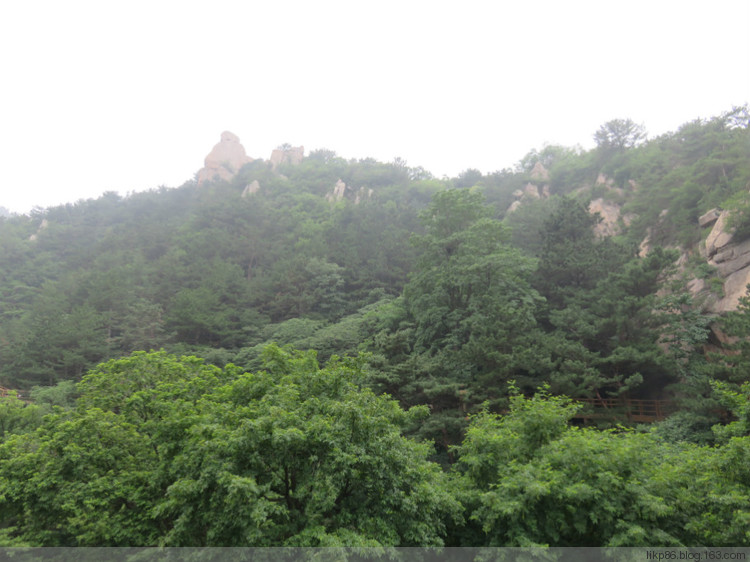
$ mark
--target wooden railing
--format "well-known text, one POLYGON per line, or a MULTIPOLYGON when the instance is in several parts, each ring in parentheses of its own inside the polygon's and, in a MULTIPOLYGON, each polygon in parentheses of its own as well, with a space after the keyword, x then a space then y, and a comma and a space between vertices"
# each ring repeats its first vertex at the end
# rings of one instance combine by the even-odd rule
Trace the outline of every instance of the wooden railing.
POLYGON ((672 401, 658 400, 647 400, 624 398, 594 398, 590 399, 580 399, 576 401, 591 406, 583 408, 573 418, 587 420, 593 419, 626 420, 632 422, 648 423, 663 420, 675 410, 672 401))

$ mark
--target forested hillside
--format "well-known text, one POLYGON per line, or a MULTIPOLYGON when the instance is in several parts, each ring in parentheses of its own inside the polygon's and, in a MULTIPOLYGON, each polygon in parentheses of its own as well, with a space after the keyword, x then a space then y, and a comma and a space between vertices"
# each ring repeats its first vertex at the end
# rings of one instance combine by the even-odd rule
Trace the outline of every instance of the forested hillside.
POLYGON ((368 545, 750 545, 750 301, 735 286, 750 273, 743 249, 750 233, 750 115, 745 106, 649 140, 643 128, 629 120, 611 120, 596 131, 594 150, 551 146, 531 151, 515 168, 485 175, 471 168, 454 178, 438 178, 403 161, 345 160, 329 150, 314 151, 299 162, 252 161, 225 178, 122 196, 115 194, 0 219, 0 384, 21 393, 0 397, 0 521, 4 544, 34 545, 313 546, 368 545), (637 416, 634 405, 659 405, 660 410, 637 416))

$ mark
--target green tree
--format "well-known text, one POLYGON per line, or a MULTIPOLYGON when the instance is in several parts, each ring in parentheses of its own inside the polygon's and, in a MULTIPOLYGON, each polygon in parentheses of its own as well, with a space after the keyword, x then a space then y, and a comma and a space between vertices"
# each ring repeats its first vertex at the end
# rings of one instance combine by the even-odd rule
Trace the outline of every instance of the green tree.
POLYGON ((161 491, 154 477, 156 454, 148 440, 143 439, 134 426, 118 415, 98 409, 92 409, 75 414, 61 413, 48 416, 36 432, 12 436, 0 449, 0 488, 3 498, 0 504, 4 544, 22 544, 33 546, 127 546, 156 544, 158 532, 148 512, 161 491))
POLYGON ((598 129, 594 136, 594 139, 599 149, 620 151, 636 147, 646 139, 646 133, 643 125, 637 124, 630 119, 616 119, 607 122, 598 129))
POLYGON ((471 168, 463 171, 453 180, 454 186, 457 188, 469 188, 478 184, 482 179, 482 173, 476 169, 471 168))
POLYGON ((442 545, 446 522, 458 516, 459 509, 438 466, 425 460, 430 448, 402 437, 401 426, 427 413, 424 407, 405 412, 393 400, 375 395, 363 387, 362 361, 334 359, 322 370, 313 353, 297 353, 270 346, 265 353, 266 370, 248 374, 229 364, 223 370, 192 357, 176 358, 163 352, 139 353, 100 365, 81 381, 76 409, 51 414, 37 430, 11 436, 0 448, 0 518, 4 524, 4 543, 46 546, 378 546, 442 545))
POLYGON ((727 345, 729 353, 714 354, 715 363, 713 377, 738 385, 747 381, 747 373, 750 366, 750 331, 750 297, 744 296, 739 301, 737 310, 728 312, 720 321, 719 328, 734 341, 727 345))
POLYGON ((17 332, 13 335, 18 338, 3 350, 4 361, 11 384, 25 389, 35 384, 53 384, 59 380, 80 378, 86 370, 105 357, 111 349, 106 339, 105 320, 89 303, 77 304, 71 300, 66 288, 56 283, 45 283, 39 291, 34 303, 23 317, 19 319, 17 332))
POLYGON ((653 433, 618 430, 602 431, 571 426, 567 423, 578 407, 562 397, 552 397, 543 389, 533 397, 513 396, 509 413, 503 417, 485 411, 474 417, 463 444, 458 449, 460 457, 456 467, 456 484, 467 506, 466 518, 471 522, 456 539, 464 544, 496 546, 736 546, 750 544, 748 529, 750 486, 746 461, 749 449, 746 437, 736 437, 720 448, 699 447, 688 443, 666 444, 653 433))
MULTIPOLYGON (((176 332, 178 338, 186 343, 208 345, 216 347, 239 347, 246 337, 243 327, 253 324, 257 316, 250 306, 249 287, 242 269, 237 265, 216 259, 200 277, 200 284, 196 287, 184 287, 177 292, 169 306, 165 325, 176 332)), ((143 316, 144 326, 151 324, 156 332, 159 322, 154 327, 154 314, 159 311, 151 309, 151 317, 143 316)))
POLYGON ((556 196, 551 198, 542 199, 525 202, 517 209, 511 213, 506 215, 503 222, 511 229, 511 241, 514 246, 524 251, 527 255, 538 258, 542 253, 544 227, 550 216, 557 208, 559 202, 556 196))
POLYGON ((42 413, 42 409, 38 406, 26 403, 21 399, 15 391, 11 391, 7 396, 0 396, 0 442, 7 440, 10 435, 28 432, 34 430, 41 423, 42 413))
POLYGON ((490 210, 482 204, 482 196, 478 192, 455 190, 436 194, 432 204, 421 216, 426 230, 424 235, 414 237, 414 244, 422 251, 417 267, 405 290, 406 305, 415 322, 416 349, 432 356, 437 355, 453 367, 455 379, 462 379, 461 372, 484 372, 501 369, 501 365, 507 364, 515 339, 535 327, 534 311, 540 299, 528 282, 534 263, 508 245, 509 234, 503 225, 490 217, 490 210))
POLYGON ((599 281, 623 261, 621 249, 613 248, 610 242, 597 240, 593 228, 602 219, 591 214, 585 206, 571 197, 563 197, 544 223, 542 234, 540 258, 536 278, 536 286, 552 308, 563 308, 577 293, 593 289, 599 281))
POLYGON ((357 364, 350 361, 334 361, 321 370, 312 354, 293 354, 271 346, 265 352, 267 372, 244 376, 219 391, 214 404, 207 404, 207 422, 195 428, 183 454, 172 464, 176 479, 159 511, 174 516, 174 526, 164 541, 168 544, 280 545, 297 546, 386 545, 410 546, 440 544, 445 517, 455 512, 456 504, 446 489, 440 469, 424 461, 429 449, 400 437, 399 427, 412 416, 425 414, 423 409, 404 413, 393 401, 377 397, 357 384, 362 375, 357 364))
POLYGON ((504 384, 510 377, 525 376, 535 347, 536 325, 535 314, 541 299, 528 283, 535 263, 508 245, 509 233, 501 223, 491 217, 491 209, 485 206, 480 192, 468 190, 451 190, 435 194, 431 204, 421 215, 425 233, 412 237, 420 255, 416 268, 404 290, 403 308, 404 318, 387 322, 401 334, 383 334, 375 338, 377 352, 386 350, 378 345, 392 346, 399 340, 411 350, 403 357, 404 363, 392 362, 382 377, 386 387, 410 404, 428 404, 434 415, 422 427, 422 432, 436 439, 445 446, 458 440, 467 410, 487 399, 498 401, 504 398, 504 384))
POLYGON ((677 257, 675 253, 656 248, 645 258, 635 257, 635 247, 610 239, 598 239, 592 229, 599 219, 577 201, 566 196, 545 223, 539 266, 535 277, 536 285, 549 306, 542 318, 549 337, 544 341, 554 365, 548 376, 555 390, 575 397, 625 394, 639 387, 649 397, 657 396, 662 388, 677 378, 664 375, 670 372, 669 362, 658 345, 660 321, 653 313, 656 293, 663 273, 677 257))

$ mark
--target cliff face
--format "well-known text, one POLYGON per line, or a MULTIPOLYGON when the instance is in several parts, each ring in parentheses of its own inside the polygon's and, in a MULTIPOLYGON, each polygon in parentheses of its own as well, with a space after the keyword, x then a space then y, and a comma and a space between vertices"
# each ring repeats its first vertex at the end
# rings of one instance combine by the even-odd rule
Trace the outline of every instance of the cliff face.
MULTIPOLYGON (((701 225, 708 228, 713 222, 713 227, 704 241, 699 248, 700 254, 706 261, 708 265, 715 269, 715 278, 723 280, 723 294, 718 298, 708 299, 706 303, 706 312, 718 314, 737 309, 740 299, 747 294, 746 288, 750 280, 750 239, 737 239, 728 224, 729 212, 713 209, 699 219, 701 225)), ((705 293, 710 288, 704 279, 696 279, 690 282, 693 294, 705 293)))
POLYGON ((623 226, 628 227, 632 219, 632 215, 627 214, 623 215, 621 205, 601 198, 598 198, 591 201, 589 205, 589 211, 593 214, 599 214, 602 220, 594 228, 596 235, 600 237, 612 236, 620 233, 623 226))
MULTIPOLYGON (((688 247, 670 246, 680 250, 682 256, 677 264, 680 276, 685 280, 685 287, 693 296, 703 312, 711 316, 720 315, 737 309, 741 298, 747 295, 747 287, 750 282, 750 239, 738 239, 729 226, 729 211, 713 208, 696 219, 699 228, 711 230, 704 240, 696 246, 688 247)), ((638 186, 632 181, 626 183, 625 188, 617 187, 612 179, 600 173, 593 184, 585 184, 573 189, 571 194, 584 200, 590 197, 588 205, 589 211, 600 216, 601 220, 595 227, 596 236, 603 237, 625 234, 636 216, 623 212, 623 204, 638 194, 638 186)), ((524 187, 513 193, 515 200, 507 210, 506 215, 532 201, 549 197, 548 179, 549 175, 543 166, 537 163, 530 175, 530 180, 524 187)), ((658 231, 668 212, 665 208, 659 215, 657 221, 648 228, 640 247, 640 256, 645 256, 652 247, 651 236, 654 231, 658 231)))
MULTIPOLYGON (((713 209, 698 218, 698 224, 703 228, 712 227, 705 240, 690 248, 681 248, 681 257, 677 265, 679 269, 686 277, 686 287, 700 305, 704 313, 711 315, 720 315, 738 308, 739 300, 747 294, 747 286, 750 282, 750 239, 738 239, 728 225, 729 211, 713 209), (689 272, 697 270, 704 271, 700 277, 689 272), (708 268, 699 264, 704 260, 708 268), (692 268, 687 265, 689 261, 693 262, 692 268)), ((602 199, 591 200, 589 208, 592 213, 598 212, 604 220, 596 227, 599 236, 608 236, 620 233, 622 226, 627 227, 632 220, 632 216, 621 216, 621 206, 612 203, 608 203, 602 199)), ((650 241, 648 236, 641 242, 640 255, 645 256, 650 249, 650 241)), ((665 210, 660 214, 660 220, 667 214, 665 210)))

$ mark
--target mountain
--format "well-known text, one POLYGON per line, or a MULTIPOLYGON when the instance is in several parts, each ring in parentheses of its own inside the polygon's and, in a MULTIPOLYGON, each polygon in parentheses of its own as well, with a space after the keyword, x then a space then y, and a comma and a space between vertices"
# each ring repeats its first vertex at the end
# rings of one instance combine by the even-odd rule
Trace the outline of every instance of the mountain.
POLYGON ((595 134, 597 147, 588 151, 551 145, 531 152, 515 168, 486 175, 471 169, 441 181, 403 161, 345 160, 333 152, 281 145, 268 161, 248 157, 236 136, 225 131, 192 182, 123 197, 116 194, 0 219, 0 483, 0 543, 10 546, 529 546, 601 546, 748 545, 750 420, 750 297, 745 296, 750 267, 750 114, 745 106, 648 141, 643 128, 626 119, 607 122, 595 134))
POLYGON ((163 348, 179 354, 197 354, 221 366, 231 362, 249 369, 259 367, 261 350, 269 341, 317 351, 319 358, 370 352, 373 388, 389 393, 406 405, 429 403, 450 433, 464 427, 456 415, 478 408, 484 400, 501 408, 510 379, 526 390, 547 382, 554 391, 578 397, 606 396, 661 399, 683 395, 689 362, 707 365, 706 350, 733 344, 721 318, 739 312, 750 275, 750 135, 748 109, 743 106, 711 119, 689 122, 676 131, 646 141, 644 130, 628 120, 612 120, 596 132, 597 148, 587 151, 554 145, 530 151, 515 168, 484 175, 470 168, 453 179, 438 179, 401 161, 345 160, 331 151, 282 146, 267 160, 249 158, 236 136, 225 131, 193 182, 124 197, 113 195, 0 219, 0 383, 22 389, 77 379, 99 362, 136 351, 163 348))

